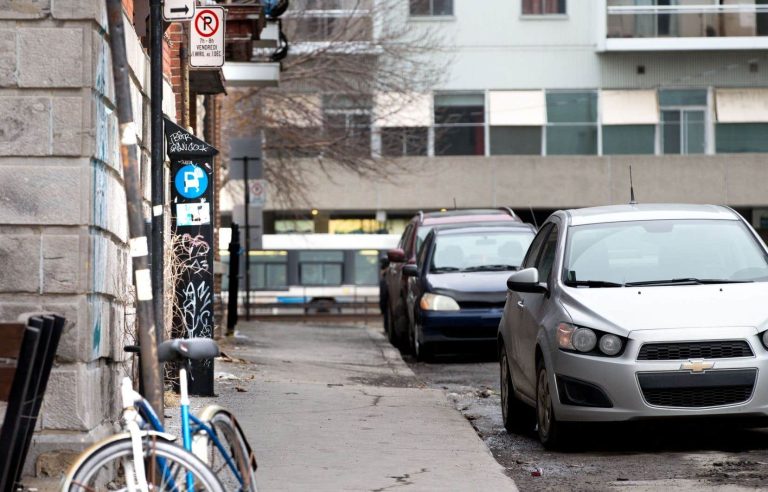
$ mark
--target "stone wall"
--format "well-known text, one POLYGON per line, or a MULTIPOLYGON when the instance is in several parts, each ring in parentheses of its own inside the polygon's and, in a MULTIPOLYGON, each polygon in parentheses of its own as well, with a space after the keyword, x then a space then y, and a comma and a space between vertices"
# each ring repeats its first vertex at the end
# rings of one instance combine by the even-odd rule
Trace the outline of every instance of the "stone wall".
MULTIPOLYGON (((68 319, 46 395, 27 469, 28 473, 37 464, 63 461, 38 459, 39 455, 66 457, 81 450, 84 444, 108 433, 119 406, 117 382, 127 368, 121 346, 131 341, 132 326, 129 261, 126 245, 127 237, 126 204, 120 159, 105 5, 104 0, 0 0, 0 205, 0 321, 14 320, 24 312, 44 310, 60 313, 68 319)), ((131 65, 133 110, 140 132, 142 172, 145 197, 149 199, 149 60, 126 16, 128 58, 131 65)), ((175 115, 174 97, 166 83, 164 111, 175 115)), ((60 470, 39 466, 38 473, 56 475, 60 470)))

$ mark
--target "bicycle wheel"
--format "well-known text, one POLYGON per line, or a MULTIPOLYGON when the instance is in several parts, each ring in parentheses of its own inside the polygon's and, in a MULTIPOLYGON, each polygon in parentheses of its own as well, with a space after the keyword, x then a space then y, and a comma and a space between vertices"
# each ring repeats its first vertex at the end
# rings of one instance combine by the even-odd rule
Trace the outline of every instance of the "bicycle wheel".
MULTIPOLYGON (((146 479, 151 491, 195 491, 224 492, 224 488, 210 469, 196 457, 176 444, 157 435, 150 435, 143 438, 144 463, 146 479), (193 487, 188 486, 188 473, 191 474, 193 487)), ((126 433, 112 438, 89 451, 87 456, 74 465, 65 478, 62 490, 69 492, 118 491, 139 490, 134 474, 134 463, 131 437, 126 433)))
POLYGON ((227 490, 232 491, 257 492, 255 473, 257 467, 255 458, 245 437, 234 417, 229 411, 217 406, 209 406, 204 409, 199 416, 200 420, 212 430, 215 435, 216 439, 212 438, 206 430, 199 428, 195 433, 193 440, 193 449, 196 455, 210 467, 227 490))

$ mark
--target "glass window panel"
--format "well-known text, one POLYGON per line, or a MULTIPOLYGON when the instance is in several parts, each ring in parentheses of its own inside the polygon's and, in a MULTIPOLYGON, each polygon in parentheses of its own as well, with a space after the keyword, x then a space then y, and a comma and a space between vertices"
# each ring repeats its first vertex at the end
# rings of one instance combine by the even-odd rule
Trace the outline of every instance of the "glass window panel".
POLYGON ((705 149, 705 118, 704 111, 684 111, 686 152, 688 154, 697 154, 704 153, 705 149))
POLYGON ((456 127, 435 127, 435 155, 441 156, 452 155, 484 155, 484 126, 458 126, 456 127))
POLYGON ((355 262, 354 279, 355 285, 378 285, 379 280, 378 251, 374 250, 368 251, 357 251, 355 254, 355 262))
POLYGON ((440 16, 441 15, 446 15, 448 16, 453 15, 453 0, 432 0, 432 15, 440 16))
POLYGON ((302 263, 300 266, 300 283, 303 285, 340 285, 342 282, 342 264, 316 263, 302 263))
POLYGON ((491 127, 490 132, 490 151, 492 155, 541 155, 541 149, 542 127, 537 127, 515 126, 513 127, 491 127))
POLYGON ((400 128, 392 127, 390 128, 381 128, 382 151, 382 155, 388 157, 413 156, 422 156, 427 155, 427 151, 428 129, 424 127, 400 128))
POLYGON ((662 128, 662 150, 664 154, 679 154, 682 148, 681 141, 681 115, 679 111, 671 110, 665 110, 661 112, 662 128))
POLYGON ((344 255, 342 251, 301 251, 299 254, 299 262, 322 262, 324 261, 329 262, 343 262, 344 258, 343 257, 344 255))
POLYGON ((597 119, 597 96, 596 92, 590 91, 588 92, 570 92, 566 93, 558 92, 549 92, 546 94, 547 106, 547 114, 549 123, 594 123, 597 119))
POLYGON ((655 127, 652 125, 617 125, 615 126, 603 126, 603 154, 608 155, 635 154, 654 154, 655 150, 655 127))
POLYGON ((409 4, 410 6, 410 15, 419 16, 421 15, 425 16, 430 15, 430 0, 410 0, 409 4))
POLYGON ((707 91, 704 89, 696 89, 694 90, 659 90, 659 101, 661 106, 707 106, 707 91))
POLYGON ((440 124, 483 123, 485 110, 484 105, 484 94, 451 94, 449 95, 436 95, 434 100, 435 104, 435 123, 440 124))
POLYGON ((597 130, 596 126, 586 125, 559 125, 547 127, 547 155, 593 155, 597 154, 597 130))
POLYGON ((744 123, 742 124, 718 124, 716 130, 716 152, 721 153, 768 152, 768 123, 744 123))
POLYGON ((566 0, 523 0, 522 4, 522 13, 525 15, 561 14, 566 12, 566 0))

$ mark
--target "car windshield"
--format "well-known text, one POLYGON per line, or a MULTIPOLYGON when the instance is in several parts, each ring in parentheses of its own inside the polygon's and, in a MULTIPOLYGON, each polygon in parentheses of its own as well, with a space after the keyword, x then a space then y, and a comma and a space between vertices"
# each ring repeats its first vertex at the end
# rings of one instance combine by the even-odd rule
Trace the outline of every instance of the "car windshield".
POLYGON ((533 232, 524 231, 473 232, 464 234, 451 234, 441 235, 437 237, 429 271, 435 273, 440 273, 460 271, 480 271, 513 270, 518 268, 522 262, 525 253, 533 238, 533 232))
POLYGON ((741 221, 729 220, 653 220, 574 226, 570 228, 564 266, 564 281, 567 285, 593 287, 613 287, 625 285, 658 285, 768 281, 768 264, 765 252, 741 221))

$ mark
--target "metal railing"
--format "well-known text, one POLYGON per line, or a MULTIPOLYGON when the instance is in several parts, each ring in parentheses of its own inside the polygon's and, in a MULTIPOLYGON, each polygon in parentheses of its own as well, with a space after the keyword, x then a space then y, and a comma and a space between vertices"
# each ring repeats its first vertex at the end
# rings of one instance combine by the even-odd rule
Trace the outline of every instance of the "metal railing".
POLYGON ((607 6, 607 38, 707 37, 749 37, 768 36, 768 5, 745 4, 707 5, 622 5, 618 3, 607 6))

